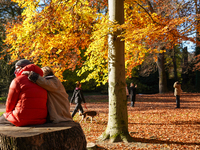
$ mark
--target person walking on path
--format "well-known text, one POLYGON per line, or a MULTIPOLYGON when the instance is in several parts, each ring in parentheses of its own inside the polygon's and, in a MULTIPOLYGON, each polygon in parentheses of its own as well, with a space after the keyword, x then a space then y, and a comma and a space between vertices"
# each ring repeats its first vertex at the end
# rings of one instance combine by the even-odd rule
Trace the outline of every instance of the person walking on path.
POLYGON ((130 97, 131 103, 131 107, 134 107, 136 96, 136 91, 137 85, 134 85, 134 83, 131 83, 130 86, 130 97))
POLYGON ((174 95, 176 98, 176 108, 180 108, 180 96, 182 91, 181 86, 181 84, 177 81, 176 81, 173 86, 175 88, 174 91, 174 95))
POLYGON ((59 79, 54 75, 53 71, 50 67, 46 66, 42 68, 41 68, 43 72, 43 77, 36 73, 32 71, 30 72, 23 72, 23 74, 27 74, 30 81, 34 82, 35 83, 43 88, 47 90, 48 95, 47 104, 48 109, 47 124, 48 122, 53 123, 57 123, 65 121, 72 121, 72 119, 70 111, 70 104, 68 99, 68 95, 63 85, 59 79))
POLYGON ((70 101, 70 106, 74 100, 76 104, 76 105, 74 110, 72 114, 72 119, 77 112, 79 110, 82 112, 80 113, 84 113, 81 103, 83 102, 84 104, 84 106, 87 110, 85 99, 83 95, 81 87, 81 83, 78 81, 76 85, 76 87, 74 91, 70 101))
POLYGON ((33 64, 28 60, 27 59, 23 59, 18 61, 15 65, 15 74, 16 78, 13 79, 10 85, 7 99, 6 104, 6 111, 0 118, 0 124, 9 124, 9 123, 16 126, 21 126, 34 125, 43 124, 46 122, 47 112, 47 105, 46 107, 47 99, 47 92, 46 90, 30 81, 29 80, 27 76, 22 74, 23 71, 33 71, 41 75, 42 76, 43 75, 43 71, 37 66, 33 64))
POLYGON ((126 90, 127 102, 129 99, 129 91, 127 87, 127 83, 126 86, 126 90))

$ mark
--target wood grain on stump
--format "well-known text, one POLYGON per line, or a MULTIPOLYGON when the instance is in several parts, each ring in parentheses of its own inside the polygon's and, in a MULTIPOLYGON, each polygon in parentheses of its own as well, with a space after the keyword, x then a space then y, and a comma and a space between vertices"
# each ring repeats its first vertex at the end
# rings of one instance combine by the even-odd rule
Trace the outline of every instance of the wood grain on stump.
POLYGON ((25 127, 8 126, 2 125, 0 127, 0 150, 86 150, 86 146, 87 144, 85 136, 81 127, 79 123, 74 122, 70 121, 71 122, 64 122, 56 124, 54 124, 50 123, 41 125, 25 127))

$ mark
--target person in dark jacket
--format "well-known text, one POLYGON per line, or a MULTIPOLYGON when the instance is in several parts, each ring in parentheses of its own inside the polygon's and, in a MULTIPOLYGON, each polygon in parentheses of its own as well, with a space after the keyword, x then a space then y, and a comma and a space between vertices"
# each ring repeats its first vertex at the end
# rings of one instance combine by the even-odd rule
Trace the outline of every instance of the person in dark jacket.
POLYGON ((72 119, 77 112, 79 110, 82 112, 80 113, 84 113, 81 103, 83 102, 84 104, 84 106, 87 110, 86 104, 82 91, 81 87, 81 83, 79 82, 77 82, 76 87, 74 91, 70 101, 70 106, 74 100, 76 104, 76 105, 74 110, 72 114, 72 119))
POLYGON ((134 107, 136 95, 136 91, 137 85, 134 85, 132 82, 130 85, 130 97, 131 103, 131 107, 134 107))
POLYGON ((126 86, 126 90, 127 102, 129 99, 129 91, 127 87, 127 83, 126 86))

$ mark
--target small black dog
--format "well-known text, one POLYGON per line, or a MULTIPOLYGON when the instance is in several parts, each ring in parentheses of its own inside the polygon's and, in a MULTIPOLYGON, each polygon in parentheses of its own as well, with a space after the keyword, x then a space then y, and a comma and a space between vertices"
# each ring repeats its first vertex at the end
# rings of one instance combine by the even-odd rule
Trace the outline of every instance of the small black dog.
POLYGON ((96 119, 93 118, 97 115, 99 114, 95 111, 87 111, 85 112, 80 114, 81 117, 82 115, 82 120, 80 121, 81 123, 84 119, 86 123, 86 119, 90 117, 91 119, 91 124, 94 119, 97 123, 96 119))

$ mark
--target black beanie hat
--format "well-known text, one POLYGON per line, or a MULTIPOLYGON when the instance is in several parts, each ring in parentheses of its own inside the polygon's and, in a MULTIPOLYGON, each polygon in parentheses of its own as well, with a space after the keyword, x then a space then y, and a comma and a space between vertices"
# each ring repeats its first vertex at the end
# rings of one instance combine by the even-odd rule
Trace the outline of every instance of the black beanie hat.
POLYGON ((16 66, 24 67, 25 66, 30 64, 32 63, 28 60, 26 59, 22 59, 18 61, 15 65, 16 66))

